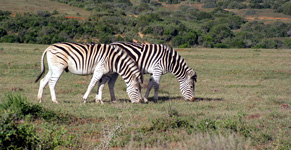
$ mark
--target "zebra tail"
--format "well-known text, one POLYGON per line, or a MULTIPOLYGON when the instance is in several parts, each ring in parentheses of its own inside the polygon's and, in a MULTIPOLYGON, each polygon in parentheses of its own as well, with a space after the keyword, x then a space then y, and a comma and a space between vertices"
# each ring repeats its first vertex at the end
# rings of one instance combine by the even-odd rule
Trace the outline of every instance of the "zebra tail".
POLYGON ((35 83, 38 82, 39 79, 41 78, 45 71, 45 67, 44 58, 47 52, 47 50, 45 50, 42 56, 41 61, 41 73, 40 73, 35 81, 35 83))

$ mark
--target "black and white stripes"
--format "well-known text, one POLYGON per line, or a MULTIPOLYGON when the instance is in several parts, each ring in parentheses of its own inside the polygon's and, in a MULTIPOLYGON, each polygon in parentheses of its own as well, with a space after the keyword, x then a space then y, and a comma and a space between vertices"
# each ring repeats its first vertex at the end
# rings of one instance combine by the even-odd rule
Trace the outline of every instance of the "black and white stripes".
MULTIPOLYGON (((180 83, 180 89, 184 98, 185 99, 194 101, 195 83, 197 79, 196 72, 192 69, 188 67, 184 59, 171 47, 166 45, 158 44, 140 44, 124 42, 116 42, 109 45, 119 47, 126 51, 128 55, 132 57, 136 61, 139 68, 142 74, 151 74, 151 75, 145 95, 145 101, 147 101, 148 96, 153 85, 154 87, 154 101, 156 102, 158 99, 158 92, 160 79, 161 75, 165 74, 169 72, 173 73, 180 83)), ((109 84, 109 90, 113 90, 114 83, 109 84)), ((99 89, 98 94, 102 94, 102 89, 99 89)), ((114 94, 110 95, 114 97, 111 99, 115 99, 114 94)), ((112 77, 115 81, 114 77, 112 77)), ((101 85, 105 83, 103 82, 101 85)), ((110 92, 113 93, 115 92, 110 92)))
MULTIPOLYGON (((133 103, 141 101, 140 87, 139 82, 142 82, 142 75, 137 67, 136 62, 123 51, 119 48, 114 48, 113 46, 102 44, 88 44, 66 43, 58 43, 50 46, 45 50, 42 56, 41 61, 41 72, 35 82, 39 80, 45 71, 44 58, 46 54, 49 68, 47 75, 41 80, 38 94, 38 98, 41 103, 43 90, 46 85, 49 84, 51 95, 53 102, 58 103, 56 97, 54 89, 57 82, 59 78, 64 70, 72 72, 74 74, 82 75, 86 75, 93 74, 93 77, 83 98, 85 103, 90 92, 95 85, 101 78, 114 73, 120 74, 126 83, 127 87, 127 92, 130 98, 133 103)), ((97 101, 97 95, 96 98, 97 101)))

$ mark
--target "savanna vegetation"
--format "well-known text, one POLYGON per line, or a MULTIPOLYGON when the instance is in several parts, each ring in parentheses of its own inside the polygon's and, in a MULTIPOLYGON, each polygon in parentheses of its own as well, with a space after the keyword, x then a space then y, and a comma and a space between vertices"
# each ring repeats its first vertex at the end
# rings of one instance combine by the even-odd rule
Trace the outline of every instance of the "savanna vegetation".
POLYGON ((245 18, 225 9, 239 9, 246 8, 250 9, 247 13, 253 15, 257 13, 259 9, 272 9, 277 12, 290 15, 291 6, 289 1, 285 0, 279 1, 265 1, 261 0, 251 1, 242 0, 238 1, 194 0, 174 1, 176 0, 152 1, 148 0, 132 1, 127 0, 95 1, 87 0, 83 1, 75 0, 55 0, 59 2, 84 9, 91 12, 91 15, 83 20, 73 19, 63 14, 56 10, 47 11, 39 10, 35 12, 19 13, 11 15, 11 11, 0 11, 0 42, 19 43, 27 43, 48 44, 67 41, 74 42, 81 42, 110 43, 116 41, 134 41, 146 43, 158 43, 169 44, 175 47, 187 48, 192 47, 240 48, 291 48, 291 41, 289 37, 291 33, 291 23, 278 21, 267 24, 258 20, 250 21, 246 20, 245 18), (181 4, 175 9, 170 9, 162 6, 171 4, 181 4), (193 7, 192 4, 202 4, 203 10, 193 7))
MULTIPOLYGON (((291 26, 290 21, 263 21, 258 19, 263 10, 274 12, 281 15, 290 16, 290 2, 286 0, 131 0, 54 0, 53 5, 62 4, 54 9, 43 9, 41 3, 46 0, 18 1, 14 6, 32 3, 41 8, 28 11, 31 7, 23 8, 24 12, 15 12, 5 8, 0 1, 0 37, 0 149, 200 149, 291 149, 290 104, 291 74, 290 70, 291 44, 291 26), (56 93, 59 104, 53 104, 50 97, 49 88, 44 89, 43 103, 39 104, 36 97, 40 83, 33 83, 40 71, 40 58, 47 44, 66 41, 75 42, 83 42, 108 43, 116 41, 131 41, 169 44, 176 48, 190 67, 197 71, 198 79, 196 86, 196 102, 183 101, 179 88, 178 82, 172 74, 162 75, 158 103, 140 104, 133 105, 129 102, 124 81, 119 77, 115 87, 116 97, 120 100, 116 103, 111 103, 107 85, 104 91, 104 105, 94 103, 96 87, 91 93, 87 104, 82 104, 82 97, 90 81, 91 76, 79 76, 68 73, 63 74, 56 87, 56 93), (65 6, 77 8, 69 13, 63 13, 65 6), (245 15, 254 16, 253 20, 246 19, 245 15), (236 12, 244 11, 243 15, 236 12), (80 8, 86 12, 79 12, 80 8)), ((150 77, 146 75, 142 88, 143 95, 150 77)))
MULTIPOLYGON (((115 89, 116 97, 120 100, 116 103, 111 103, 107 85, 105 86, 104 97, 105 104, 101 105, 94 102, 96 87, 91 93, 87 104, 82 104, 82 97, 90 81, 91 76, 79 76, 68 73, 63 74, 56 87, 56 92, 59 104, 52 104, 48 87, 44 92, 43 103, 39 104, 36 98, 40 83, 33 83, 40 71, 40 56, 47 45, 30 44, 2 43, 0 47, 0 113, 1 117, 0 126, 0 149, 132 149, 275 149, 291 149, 290 136, 291 105, 290 92, 291 87, 290 64, 291 51, 282 49, 203 49, 199 48, 183 49, 177 49, 188 65, 196 70, 198 74, 198 81, 196 85, 196 102, 183 101, 179 88, 178 82, 172 74, 162 75, 158 103, 150 101, 149 104, 131 104, 128 99, 124 81, 119 77, 115 89)), ((144 92, 147 85, 146 82, 142 86, 144 92)), ((150 77, 145 76, 145 81, 150 77)))

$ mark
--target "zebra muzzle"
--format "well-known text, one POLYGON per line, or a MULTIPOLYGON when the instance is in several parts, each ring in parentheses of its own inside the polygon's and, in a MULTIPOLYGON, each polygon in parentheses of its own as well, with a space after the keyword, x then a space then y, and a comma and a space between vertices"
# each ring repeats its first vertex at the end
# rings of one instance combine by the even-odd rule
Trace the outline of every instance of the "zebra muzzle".
POLYGON ((195 97, 192 97, 191 100, 193 103, 195 101, 195 97))

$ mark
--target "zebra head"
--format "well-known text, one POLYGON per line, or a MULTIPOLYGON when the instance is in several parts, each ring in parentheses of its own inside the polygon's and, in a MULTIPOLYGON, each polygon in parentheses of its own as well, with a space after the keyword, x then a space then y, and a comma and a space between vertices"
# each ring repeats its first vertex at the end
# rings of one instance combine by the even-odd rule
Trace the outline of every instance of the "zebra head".
POLYGON ((141 77, 136 77, 136 75, 132 75, 132 78, 127 85, 127 92, 132 103, 138 103, 142 102, 141 89, 140 83, 141 79, 141 77))
POLYGON ((194 101, 195 99, 195 82, 197 82, 197 76, 196 72, 192 69, 191 69, 187 71, 186 76, 180 83, 180 89, 182 93, 184 99, 187 100, 194 101))

